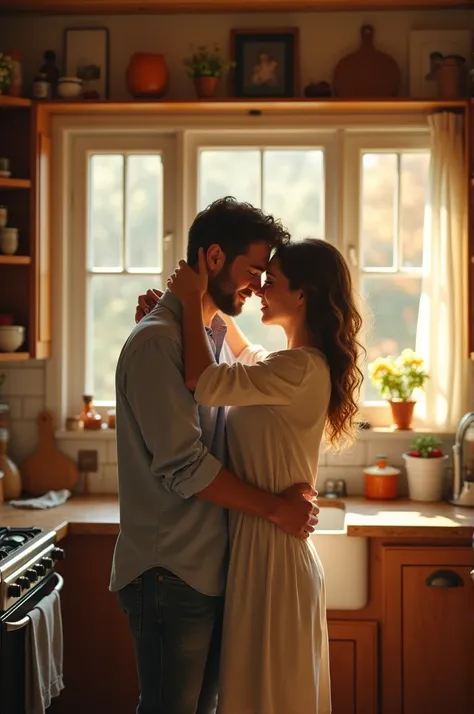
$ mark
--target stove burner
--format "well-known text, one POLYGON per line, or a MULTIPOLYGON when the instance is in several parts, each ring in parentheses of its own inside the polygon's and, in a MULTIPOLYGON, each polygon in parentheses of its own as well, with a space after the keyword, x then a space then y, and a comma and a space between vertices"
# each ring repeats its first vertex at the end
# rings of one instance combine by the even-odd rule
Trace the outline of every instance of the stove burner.
POLYGON ((13 552, 42 532, 42 530, 38 528, 1 527, 0 528, 0 561, 6 558, 13 552))

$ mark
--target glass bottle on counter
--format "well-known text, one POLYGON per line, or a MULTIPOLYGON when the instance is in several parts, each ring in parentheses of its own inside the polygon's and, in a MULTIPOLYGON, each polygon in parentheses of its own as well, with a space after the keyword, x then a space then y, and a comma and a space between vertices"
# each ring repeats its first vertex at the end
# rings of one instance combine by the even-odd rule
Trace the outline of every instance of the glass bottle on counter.
POLYGON ((80 419, 83 423, 84 429, 95 430, 100 429, 102 424, 102 419, 101 415, 97 412, 93 404, 93 395, 83 395, 83 407, 80 419))

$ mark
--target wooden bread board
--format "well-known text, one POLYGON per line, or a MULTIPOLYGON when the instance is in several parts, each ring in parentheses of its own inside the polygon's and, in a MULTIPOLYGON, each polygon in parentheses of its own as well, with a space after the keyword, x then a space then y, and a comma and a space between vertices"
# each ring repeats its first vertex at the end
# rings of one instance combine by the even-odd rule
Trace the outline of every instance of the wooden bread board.
POLYGON ((45 411, 39 413, 37 420, 38 428, 38 446, 32 455, 26 459, 22 466, 21 471, 24 490, 31 496, 40 496, 51 490, 72 489, 76 486, 78 479, 78 470, 75 462, 63 454, 57 447, 55 443, 53 429, 53 418, 51 413, 45 411))
POLYGON ((398 95, 400 84, 400 71, 398 65, 392 57, 385 53, 375 49, 374 44, 374 31, 372 26, 364 25, 361 29, 361 45, 359 49, 342 58, 336 66, 333 77, 334 96, 346 98, 376 98, 393 97, 398 95))

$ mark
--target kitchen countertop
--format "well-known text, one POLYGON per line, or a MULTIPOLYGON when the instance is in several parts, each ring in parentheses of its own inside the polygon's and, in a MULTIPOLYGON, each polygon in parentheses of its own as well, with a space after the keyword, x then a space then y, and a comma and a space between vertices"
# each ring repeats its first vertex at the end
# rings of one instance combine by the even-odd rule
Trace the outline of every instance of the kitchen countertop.
MULTIPOLYGON (((444 502, 434 503, 422 503, 406 500, 384 501, 370 501, 360 497, 352 497, 339 501, 319 499, 319 506, 345 507, 347 531, 349 536, 359 536, 379 538, 411 538, 469 540, 474 532, 474 509, 456 507, 444 502)), ((119 512, 117 496, 72 497, 66 504, 46 510, 17 509, 7 503, 0 505, 0 525, 18 527, 34 526, 57 530, 59 540, 68 534, 79 535, 117 535, 119 530, 119 512)))

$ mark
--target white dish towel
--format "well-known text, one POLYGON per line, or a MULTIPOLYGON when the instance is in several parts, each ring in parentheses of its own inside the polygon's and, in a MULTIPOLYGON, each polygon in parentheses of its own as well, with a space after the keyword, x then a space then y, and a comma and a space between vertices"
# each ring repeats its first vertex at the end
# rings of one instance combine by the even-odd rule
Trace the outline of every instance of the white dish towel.
POLYGON ((45 710, 50 706, 52 698, 58 696, 64 687, 63 680, 63 640, 60 598, 58 591, 53 591, 42 599, 28 614, 30 622, 26 639, 26 667, 25 674, 26 714, 44 714, 45 710))

